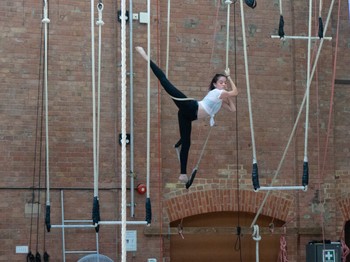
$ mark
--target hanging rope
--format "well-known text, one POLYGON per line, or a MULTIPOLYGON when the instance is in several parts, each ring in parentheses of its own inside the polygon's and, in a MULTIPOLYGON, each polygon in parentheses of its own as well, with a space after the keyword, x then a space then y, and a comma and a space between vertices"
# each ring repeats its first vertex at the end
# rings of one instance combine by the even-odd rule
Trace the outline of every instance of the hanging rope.
POLYGON ((256 262, 259 262, 259 242, 261 239, 261 237, 259 233, 259 227, 258 225, 254 225, 253 230, 253 232, 252 236, 254 241, 255 239, 256 243, 256 262))
MULTIPOLYGON (((122 0, 121 3, 121 131, 122 135, 121 148, 121 160, 122 188, 121 211, 122 218, 121 233, 121 262, 126 262, 126 178, 127 174, 126 167, 126 19, 127 19, 125 15, 126 11, 126 1, 122 0)), ((149 189, 148 184, 146 189, 149 189)))
MULTIPOLYGON (((239 150, 238 143, 239 145, 238 126, 238 108, 237 97, 235 98, 236 110, 235 114, 236 122, 235 120, 236 140, 236 155, 237 153, 236 162, 236 179, 237 189, 236 194, 238 211, 237 218, 237 232, 236 234, 237 236, 234 248, 235 251, 239 251, 240 257, 240 261, 242 261, 242 257, 241 236, 240 215, 241 211, 240 192, 239 173, 239 150)), ((237 1, 235 1, 234 4, 233 19, 235 20, 233 21, 234 27, 234 65, 235 63, 234 70, 234 74, 235 78, 234 80, 237 86, 237 37, 236 16, 236 5, 237 1)), ((226 65, 226 68, 228 68, 228 65, 226 65)), ((228 16, 230 15, 228 11, 228 16)), ((229 37, 226 38, 229 39, 229 37)))
POLYGON ((279 0, 280 16, 279 25, 278 34, 283 41, 285 35, 284 30, 284 21, 282 7, 282 0, 279 0))
POLYGON ((240 0, 241 21, 242 25, 243 48, 244 53, 245 71, 246 79, 247 91, 248 107, 249 111, 250 127, 251 132, 252 148, 253 160, 252 175, 252 179, 253 185, 255 190, 259 188, 260 187, 258 177, 258 169, 255 144, 254 131, 253 120, 252 109, 251 100, 250 89, 249 72, 248 68, 247 47, 246 38, 245 27, 245 23, 243 5, 243 0, 240 0))
POLYGON ((45 124, 46 136, 45 134, 46 142, 46 189, 47 187, 46 194, 46 212, 45 221, 46 227, 48 232, 50 232, 51 225, 50 220, 50 185, 49 162, 49 139, 48 116, 48 65, 47 61, 48 33, 48 24, 50 23, 50 19, 48 17, 48 11, 47 0, 44 0, 44 19, 43 17, 42 22, 44 25, 44 82, 45 104, 45 124))
POLYGON ((308 142, 309 120, 309 98, 310 88, 308 88, 311 84, 310 76, 311 56, 311 48, 312 26, 312 0, 309 0, 309 13, 308 34, 308 38, 307 59, 307 77, 306 94, 305 119, 305 134, 304 139, 305 137, 304 144, 304 161, 303 166, 302 185, 307 187, 309 178, 308 157, 308 142))
POLYGON ((278 260, 278 262, 288 262, 287 253, 287 244, 286 240, 285 235, 281 235, 280 240, 280 250, 278 260))
MULTIPOLYGON (((37 155, 37 151, 39 146, 39 172, 40 172, 40 168, 42 149, 42 140, 43 118, 43 105, 41 105, 41 116, 39 112, 40 104, 40 100, 43 104, 43 91, 40 99, 41 84, 41 80, 42 52, 42 34, 41 34, 40 45, 40 51, 39 72, 38 82, 37 105, 37 113, 36 111, 37 118, 35 132, 34 152, 33 167, 33 177, 32 184, 31 217, 30 227, 29 240, 29 251, 27 255, 27 262, 35 258, 31 251, 32 242, 33 220, 34 215, 35 195, 35 185, 36 175, 37 155), (38 134, 39 126, 39 120, 40 122, 40 135, 38 134), (40 137, 39 145, 38 147, 38 136, 40 137)), ((40 194, 40 189, 38 189, 38 194, 40 194)), ((43 27, 41 27, 41 32, 42 32, 43 27)), ((40 177, 39 180, 40 182, 40 177)), ((38 228, 38 223, 37 226, 38 228)))
MULTIPOLYGON (((151 47, 150 38, 151 32, 150 23, 151 22, 147 23, 147 53, 148 57, 147 62, 148 66, 147 67, 147 164, 146 171, 147 175, 146 188, 150 189, 150 128, 151 124, 150 122, 151 118, 150 113, 151 109, 150 100, 150 45, 151 47)), ((147 191, 146 201, 145 204, 146 216, 145 220, 146 220, 148 226, 150 226, 152 218, 152 212, 150 194, 150 190, 148 190, 147 191)), ((152 21, 150 19, 151 6, 150 3, 151 0, 147 0, 147 5, 148 21, 152 21)))
MULTIPOLYGON (((95 24, 98 25, 98 60, 97 93, 97 116, 95 111, 95 81, 94 83, 95 76, 93 76, 92 90, 93 94, 93 134, 94 138, 93 139, 94 169, 94 194, 92 215, 93 225, 94 223, 96 232, 100 231, 99 230, 100 213, 99 204, 98 190, 99 170, 99 155, 100 121, 100 107, 101 101, 100 97, 101 85, 101 70, 102 34, 102 27, 104 23, 102 19, 103 15, 103 10, 104 6, 101 0, 97 3, 98 19, 95 24), (96 121, 96 116, 98 117, 96 121)), ((95 34, 94 33, 94 18, 93 16, 94 12, 94 3, 92 3, 91 6, 92 19, 91 24, 91 34, 95 34)), ((93 73, 95 70, 94 51, 92 53, 92 63, 93 73)), ((94 42, 94 35, 91 36, 92 40, 92 44, 94 42)), ((94 50, 94 43, 92 46, 94 50)))
POLYGON ((332 117, 333 113, 334 97, 335 87, 335 83, 337 59, 338 45, 339 41, 339 37, 340 9, 340 0, 338 2, 338 16, 336 33, 335 52, 333 64, 332 81, 331 90, 331 94, 329 108, 328 120, 325 145, 322 168, 321 172, 321 176, 323 176, 325 171, 326 161, 328 153, 329 139, 331 131, 332 117))
POLYGON ((322 15, 322 11, 323 1, 321 0, 319 0, 319 27, 318 34, 319 38, 323 38, 324 34, 323 36, 323 29, 324 31, 323 26, 322 15))
POLYGON ((192 184, 194 180, 199 167, 199 165, 203 156, 205 149, 211 133, 212 129, 212 127, 210 127, 207 137, 203 146, 198 160, 197 163, 192 172, 191 175, 190 179, 187 181, 186 185, 186 189, 188 189, 192 184))
MULTIPOLYGON (((94 191, 94 196, 92 206, 92 222, 95 227, 95 231, 99 233, 100 226, 99 228, 100 214, 100 207, 98 193, 98 154, 97 150, 98 146, 97 147, 98 136, 97 129, 96 116, 97 116, 96 111, 96 101, 95 68, 95 20, 94 16, 95 4, 95 0, 90 0, 91 6, 91 39, 91 79, 92 89, 91 87, 92 95, 92 145, 93 159, 94 191)), ((98 16, 102 18, 102 13, 98 16)), ((104 23, 100 21, 100 26, 104 23)), ((104 7, 99 4, 98 6, 104 7)))
POLYGON ((102 27, 104 24, 102 17, 103 17, 103 12, 104 6, 102 2, 102 0, 99 0, 99 3, 97 4, 98 16, 98 21, 96 21, 96 25, 98 25, 98 77, 97 82, 98 86, 97 95, 98 95, 97 108, 97 135, 96 142, 97 146, 96 151, 96 161, 97 171, 98 177, 99 175, 99 154, 100 126, 100 121, 101 101, 101 71, 102 51, 102 27))

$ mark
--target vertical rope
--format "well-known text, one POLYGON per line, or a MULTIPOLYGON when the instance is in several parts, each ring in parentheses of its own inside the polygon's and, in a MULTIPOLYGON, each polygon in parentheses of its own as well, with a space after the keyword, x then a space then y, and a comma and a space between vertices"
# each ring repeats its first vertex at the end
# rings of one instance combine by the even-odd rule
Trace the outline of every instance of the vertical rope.
MULTIPOLYGON (((158 199, 162 199, 162 194, 163 182, 161 168, 161 158, 162 154, 161 149, 161 97, 159 94, 157 97, 158 113, 157 118, 158 116, 158 146, 158 199)), ((162 236, 163 228, 163 214, 162 216, 163 208, 162 201, 158 201, 158 208, 159 226, 160 230, 159 241, 159 260, 163 262, 163 234, 162 236)), ((158 22, 157 25, 157 56, 159 60, 160 54, 160 23, 158 22)), ((157 21, 159 21, 160 21, 160 9, 159 0, 157 0, 157 21)), ((168 6, 168 23, 170 20, 170 6, 168 6)), ((160 95, 161 87, 161 86, 159 82, 158 83, 158 92, 160 95)), ((169 36, 169 31, 167 36, 168 38, 169 36)), ((167 51, 168 49, 170 47, 167 47, 167 51)))
POLYGON ((150 102, 150 56, 151 48, 150 50, 151 42, 150 44, 151 36, 150 20, 151 4, 151 0, 148 0, 147 3, 148 22, 147 27, 147 53, 148 57, 147 62, 148 66, 147 67, 147 164, 146 171, 147 175, 146 186, 148 190, 147 191, 146 201, 145 205, 146 211, 146 217, 147 225, 149 226, 151 222, 152 216, 151 210, 150 189, 150 119, 150 113, 151 109, 150 102))
POLYGON ((282 8, 282 0, 279 0, 279 4, 280 14, 279 26, 278 33, 281 39, 284 39, 285 34, 284 31, 284 20, 282 8))
MULTIPOLYGON (((98 95, 97 102, 97 124, 96 145, 96 162, 97 180, 98 182, 99 172, 99 151, 100 129, 100 122, 101 100, 101 75, 102 47, 102 27, 104 24, 103 19, 102 21, 103 16, 103 12, 104 6, 102 2, 99 2, 97 6, 98 12, 98 20, 95 25, 98 25, 98 62, 97 89, 97 97, 98 95)), ((98 191, 98 187, 97 185, 97 189, 98 191)))
POLYGON ((94 17, 94 10, 95 6, 94 4, 94 0, 91 0, 91 55, 91 59, 92 91, 92 118, 93 122, 92 126, 93 132, 93 166, 94 188, 94 195, 93 202, 92 219, 95 226, 96 233, 99 231, 99 227, 98 223, 100 219, 99 214, 99 210, 98 187, 98 180, 97 157, 97 150, 96 119, 96 103, 95 72, 95 46, 94 17))
POLYGON ((94 182, 94 197, 98 196, 97 174, 96 159, 97 158, 96 153, 96 112, 95 81, 95 53, 94 34, 95 36, 94 29, 94 0, 91 0, 91 65, 92 87, 92 108, 93 130, 93 160, 94 182))
POLYGON ((122 189, 121 212, 122 219, 121 232, 121 262, 126 262, 126 19, 125 15, 126 11, 126 1, 122 0, 121 3, 121 131, 122 135, 121 148, 121 159, 122 189))
POLYGON ((45 103, 45 123, 46 137, 45 135, 46 141, 46 189, 47 187, 46 194, 46 214, 45 221, 47 229, 49 232, 51 227, 50 222, 50 185, 49 162, 49 138, 48 115, 48 75, 47 71, 48 71, 47 61, 48 32, 48 23, 50 23, 48 16, 47 0, 44 0, 44 18, 42 19, 42 23, 44 23, 44 36, 45 34, 44 41, 44 81, 45 103))
POLYGON ((251 98, 250 91, 249 72, 248 68, 247 49, 246 37, 245 28, 244 9, 243 8, 243 0, 240 0, 241 21, 242 25, 243 48, 244 53, 245 71, 247 91, 247 96, 249 113, 250 125, 251 134, 253 162, 252 177, 254 187, 256 190, 259 186, 258 177, 258 170, 256 152, 254 133, 253 118, 252 111, 251 98))
POLYGON ((305 130, 304 151, 304 163, 308 163, 308 138, 309 118, 309 98, 310 88, 308 88, 310 85, 310 76, 311 56, 311 47, 312 27, 312 0, 309 0, 309 12, 308 33, 308 38, 307 59, 307 76, 306 97, 306 103, 305 130))
POLYGON ((252 109, 251 100, 250 89, 249 72, 248 68, 247 49, 246 37, 245 28, 245 22, 243 6, 243 0, 240 0, 241 21, 242 25, 243 46, 244 56, 245 68, 246 76, 247 94, 249 112, 250 126, 251 131, 252 147, 253 160, 253 164, 257 163, 256 151, 254 133, 253 120, 252 109))
POLYGON ((232 3, 232 1, 230 0, 226 0, 225 3, 226 5, 227 3, 227 14, 226 33, 227 38, 226 39, 226 60, 225 69, 229 68, 228 67, 228 62, 229 46, 230 30, 230 7, 232 3))
POLYGON ((169 46, 170 30, 170 12, 171 4, 171 0, 168 0, 168 4, 167 17, 167 40, 166 44, 167 42, 166 51, 167 49, 166 54, 166 76, 168 77, 169 58, 169 46))

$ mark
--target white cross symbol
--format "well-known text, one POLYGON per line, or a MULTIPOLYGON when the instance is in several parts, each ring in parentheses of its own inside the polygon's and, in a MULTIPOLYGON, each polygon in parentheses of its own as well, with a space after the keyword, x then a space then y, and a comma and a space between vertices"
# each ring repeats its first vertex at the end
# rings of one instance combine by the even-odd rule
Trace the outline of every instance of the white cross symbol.
POLYGON ((333 252, 328 251, 324 252, 326 253, 325 256, 327 261, 333 260, 333 252))

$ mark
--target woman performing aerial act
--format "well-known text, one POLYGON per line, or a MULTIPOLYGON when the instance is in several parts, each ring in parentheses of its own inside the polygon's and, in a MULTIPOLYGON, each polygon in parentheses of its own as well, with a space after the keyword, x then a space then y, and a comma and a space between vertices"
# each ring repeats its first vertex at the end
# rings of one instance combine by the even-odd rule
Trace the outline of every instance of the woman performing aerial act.
MULTIPOLYGON (((175 87, 167 78, 163 71, 151 60, 150 62, 150 66, 153 72, 160 82, 164 89, 171 97, 178 108, 178 120, 180 135, 180 140, 175 144, 175 148, 180 151, 180 172, 179 181, 186 184, 188 180, 187 171, 187 167, 188 155, 191 143, 192 121, 210 116, 210 126, 214 126, 214 116, 220 109, 222 107, 232 112, 237 111, 233 100, 238 94, 237 89, 230 76, 230 71, 227 67, 224 74, 216 74, 211 81, 207 95, 200 101, 189 98, 175 87), (230 82, 231 90, 227 90, 227 79, 230 82)), ((145 51, 142 47, 136 47, 137 52, 147 61, 148 57, 145 51)))

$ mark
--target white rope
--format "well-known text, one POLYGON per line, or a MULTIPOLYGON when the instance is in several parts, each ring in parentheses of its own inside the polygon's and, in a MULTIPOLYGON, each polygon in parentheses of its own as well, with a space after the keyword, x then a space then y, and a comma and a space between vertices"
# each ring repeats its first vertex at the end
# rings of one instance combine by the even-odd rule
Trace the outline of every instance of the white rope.
POLYGON ((166 75, 168 78, 169 61, 169 53, 170 47, 169 49, 170 29, 170 12, 171 4, 171 0, 168 0, 168 4, 167 17, 167 38, 166 55, 166 75))
POLYGON ((121 148, 121 163, 122 185, 121 213, 122 220, 121 233, 121 262, 126 262, 126 15, 125 17, 126 9, 126 1, 122 0, 121 3, 121 131, 122 135, 121 148))
POLYGON ((279 10, 280 8, 279 12, 280 10, 280 15, 283 15, 282 0, 279 0, 279 10))
POLYGON ((91 0, 91 60, 92 88, 92 108, 93 130, 93 162, 94 184, 94 197, 98 197, 98 184, 96 160, 97 159, 96 144, 96 112, 95 81, 95 57, 94 28, 94 10, 95 6, 94 4, 94 0, 91 0))
POLYGON ((45 101, 45 115, 46 145, 46 185, 47 189, 46 196, 47 194, 46 201, 46 205, 50 207, 50 185, 49 164, 49 137, 48 116, 48 54, 47 56, 48 50, 48 23, 50 23, 50 18, 49 20, 48 15, 47 0, 44 0, 44 19, 43 17, 42 22, 44 25, 44 48, 45 52, 44 59, 44 79, 45 101))
POLYGON ((253 119, 252 110, 251 99, 250 92, 250 88, 249 75, 248 66, 246 42, 245 24, 244 13, 243 4, 243 0, 240 0, 240 6, 242 26, 243 45, 244 55, 245 67, 245 71, 247 90, 248 107, 249 111, 250 127, 251 131, 252 147, 253 160, 253 164, 257 164, 256 151, 254 135, 253 119))
MULTIPOLYGON (((316 56, 311 73, 310 78, 309 85, 307 85, 306 89, 297 117, 291 133, 286 147, 284 151, 283 156, 278 167, 270 185, 272 186, 273 183, 279 174, 282 164, 287 153, 289 147, 293 138, 303 109, 306 101, 307 89, 311 88, 310 87, 311 82, 313 78, 318 61, 322 47, 323 47, 324 38, 321 38, 319 47, 316 56)), ((262 211, 263 207, 265 204, 270 193, 270 189, 265 195, 265 196, 261 205, 251 225, 252 228, 255 223, 256 223, 258 217, 262 211)), ((334 4, 334 0, 332 0, 328 14, 325 26, 325 30, 324 32, 326 33, 330 19, 334 4)))
POLYGON ((227 28, 226 35, 226 65, 225 69, 229 68, 228 63, 229 44, 229 39, 230 33, 229 35, 230 29, 230 7, 232 3, 232 1, 230 0, 226 0, 225 3, 226 5, 227 3, 227 23, 226 30, 227 28))
POLYGON ((148 190, 147 190, 146 194, 148 199, 150 195, 150 178, 149 180, 150 174, 150 119, 150 113, 151 109, 150 102, 150 51, 151 53, 150 46, 150 39, 151 33, 150 24, 151 0, 147 0, 147 10, 148 16, 147 33, 148 35, 147 40, 148 38, 147 45, 147 53, 148 57, 147 62, 148 63, 147 70, 147 168, 146 172, 147 176, 146 186, 148 190))
POLYGON ((101 88, 101 63, 102 57, 101 53, 102 49, 102 27, 104 23, 102 19, 104 5, 100 2, 97 6, 98 12, 98 21, 96 22, 96 26, 97 24, 99 29, 98 36, 98 78, 97 82, 98 86, 98 92, 97 90, 98 99, 97 104, 98 102, 97 109, 97 135, 96 142, 97 140, 96 159, 97 179, 98 181, 99 173, 99 153, 100 123, 100 118, 101 98, 101 94, 100 96, 101 88))
POLYGON ((310 86, 310 76, 311 56, 311 37, 312 31, 311 33, 312 27, 312 0, 309 0, 309 21, 308 34, 309 38, 308 40, 307 67, 307 77, 306 96, 306 103, 305 130, 304 151, 304 162, 308 162, 308 138, 309 118, 309 94, 310 88, 307 88, 308 87, 310 86))
POLYGON ((259 233, 259 227, 258 225, 254 225, 253 230, 252 238, 253 236, 253 238, 256 242, 256 262, 259 262, 259 242, 261 239, 261 237, 259 233))

